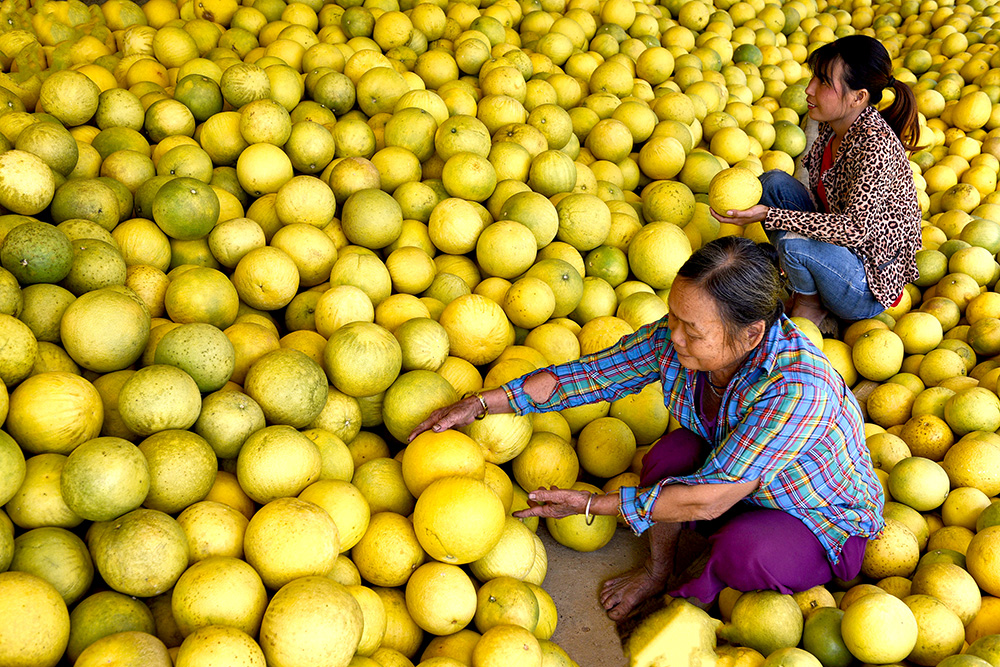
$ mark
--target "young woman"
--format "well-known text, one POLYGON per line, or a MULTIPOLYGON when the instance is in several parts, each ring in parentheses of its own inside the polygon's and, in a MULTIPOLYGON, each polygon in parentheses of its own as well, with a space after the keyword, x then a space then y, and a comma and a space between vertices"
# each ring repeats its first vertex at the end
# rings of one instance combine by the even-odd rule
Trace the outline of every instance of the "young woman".
POLYGON ((704 245, 682 266, 671 289, 669 316, 640 329, 606 350, 559 365, 547 367, 434 412, 410 437, 429 429, 439 431, 466 424, 484 413, 525 413, 551 411, 598 401, 612 401, 659 380, 667 408, 682 427, 665 435, 644 456, 640 484, 606 496, 565 489, 530 490, 529 498, 538 505, 515 516, 621 515, 636 533, 650 532, 650 558, 643 567, 604 583, 600 601, 612 619, 621 620, 643 601, 663 591, 673 572, 681 523, 695 521, 710 536, 711 550, 703 572, 667 592, 676 597, 696 597, 710 603, 726 585, 741 590, 770 589, 788 593, 805 590, 838 577, 849 580, 859 573, 866 543, 882 529, 882 492, 864 445, 863 420, 856 399, 826 358, 782 313, 781 288, 773 247, 740 237, 725 237, 704 245))
POLYGON ((915 149, 919 130, 914 96, 908 85, 893 78, 890 55, 876 39, 854 34, 821 47, 810 55, 808 63, 814 75, 806 89, 810 117, 820 123, 818 137, 802 161, 809 174, 809 188, 782 171, 768 171, 761 176, 763 191, 761 203, 743 211, 728 211, 728 217, 716 215, 720 221, 740 225, 760 221, 778 250, 780 261, 794 291, 790 314, 821 324, 829 312, 846 321, 873 317, 899 301, 905 284, 919 277, 914 258, 921 245, 921 214, 906 151, 915 149), (876 109, 886 89, 894 92, 894 101, 881 112, 876 109))

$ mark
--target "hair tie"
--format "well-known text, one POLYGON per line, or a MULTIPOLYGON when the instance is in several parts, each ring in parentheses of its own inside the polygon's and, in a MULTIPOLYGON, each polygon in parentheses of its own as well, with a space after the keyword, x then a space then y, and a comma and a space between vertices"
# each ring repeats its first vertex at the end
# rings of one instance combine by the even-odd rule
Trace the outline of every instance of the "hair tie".
POLYGON ((888 78, 885 88, 890 88, 894 87, 895 81, 896 81, 892 75, 891 74, 888 78))

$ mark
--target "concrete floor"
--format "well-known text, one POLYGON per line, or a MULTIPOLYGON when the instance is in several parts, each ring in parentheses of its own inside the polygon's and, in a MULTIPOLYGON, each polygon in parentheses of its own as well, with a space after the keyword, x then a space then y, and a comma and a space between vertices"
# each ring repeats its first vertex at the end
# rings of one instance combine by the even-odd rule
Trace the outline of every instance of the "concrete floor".
POLYGON ((543 523, 539 528, 538 533, 546 547, 548 558, 548 572, 542 587, 552 596, 558 611, 558 624, 552 639, 558 644, 582 667, 627 667, 616 624, 608 618, 600 604, 599 595, 601 584, 608 578, 636 567, 643 562, 648 552, 646 537, 636 537, 627 528, 619 526, 611 542, 596 552, 582 553, 571 550, 557 543, 548 535, 543 523))

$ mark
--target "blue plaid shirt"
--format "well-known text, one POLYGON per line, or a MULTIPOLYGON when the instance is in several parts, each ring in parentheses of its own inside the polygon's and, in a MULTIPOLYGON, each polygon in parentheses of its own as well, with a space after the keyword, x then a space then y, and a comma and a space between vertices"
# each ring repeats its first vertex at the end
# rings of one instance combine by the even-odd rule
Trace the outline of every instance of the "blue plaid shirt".
POLYGON ((620 489, 622 517, 637 534, 652 526, 650 512, 665 485, 759 481, 759 487, 744 500, 760 507, 780 509, 802 520, 820 540, 832 564, 839 560, 843 544, 851 536, 874 537, 882 530, 882 491, 864 444, 863 418, 856 399, 828 359, 783 315, 737 372, 724 393, 715 430, 710 431, 699 416, 695 401, 696 372, 683 368, 678 360, 665 318, 645 326, 604 350, 561 365, 537 370, 503 386, 511 406, 518 414, 559 410, 598 401, 612 401, 641 390, 646 384, 661 381, 666 407, 681 426, 703 436, 713 448, 702 468, 693 474, 666 478, 645 491, 630 486, 620 489), (551 372, 559 382, 549 401, 537 403, 522 390, 525 379, 539 372, 551 372))

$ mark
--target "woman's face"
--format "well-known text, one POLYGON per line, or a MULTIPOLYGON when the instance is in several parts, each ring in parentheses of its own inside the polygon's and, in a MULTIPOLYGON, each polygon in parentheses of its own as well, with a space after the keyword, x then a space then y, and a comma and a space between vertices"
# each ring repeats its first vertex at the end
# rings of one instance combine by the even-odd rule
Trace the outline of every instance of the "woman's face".
POLYGON ((671 330, 672 340, 681 365, 690 370, 715 371, 731 367, 739 362, 760 340, 759 336, 741 336, 731 344, 726 340, 725 325, 721 318, 715 301, 706 291, 683 278, 677 278, 672 285, 668 298, 668 325, 671 330))
POLYGON ((833 62, 830 72, 831 78, 830 82, 825 82, 818 76, 813 76, 806 88, 808 111, 810 118, 820 122, 834 122, 848 116, 856 110, 852 102, 854 96, 858 95, 858 91, 850 90, 843 80, 844 63, 839 59, 833 62))

